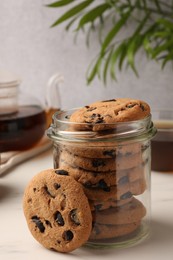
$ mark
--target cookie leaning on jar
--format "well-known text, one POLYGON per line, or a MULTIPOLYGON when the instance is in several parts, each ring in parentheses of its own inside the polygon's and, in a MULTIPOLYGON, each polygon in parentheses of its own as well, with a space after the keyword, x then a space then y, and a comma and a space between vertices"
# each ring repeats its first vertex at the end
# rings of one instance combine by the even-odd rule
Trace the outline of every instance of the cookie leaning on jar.
POLYGON ((35 239, 46 248, 60 252, 71 252, 85 243, 90 235, 92 226, 92 216, 87 197, 84 193, 81 185, 72 178, 68 174, 64 169, 48 169, 42 171, 34 176, 28 184, 25 189, 23 200, 23 210, 29 230, 35 239))
MULTIPOLYGON (((94 219, 93 224, 93 230, 89 242, 99 244, 107 244, 117 242, 121 243, 123 241, 122 236, 124 237, 124 241, 128 240, 129 236, 136 236, 136 232, 141 229, 142 224, 148 217, 148 210, 144 207, 148 204, 144 201, 149 187, 150 155, 150 137, 148 133, 148 129, 152 130, 149 105, 141 100, 127 99, 115 99, 95 102, 82 108, 72 112, 64 111, 64 120, 63 131, 57 132, 58 139, 54 141, 54 168, 61 167, 66 168, 72 177, 83 185, 84 192, 88 198, 94 219), (115 221, 113 224, 108 222, 108 215, 109 209, 113 217, 119 213, 126 204, 129 209, 132 209, 134 200, 138 201, 142 204, 144 211, 137 220, 135 214, 131 214, 130 222, 119 223, 115 221), (104 219, 104 223, 99 223, 97 216, 101 213, 104 219), (104 237, 104 230, 109 233, 104 237), (102 228, 100 236, 98 234, 102 228), (112 228, 112 232, 108 231, 112 228)), ((63 123, 61 115, 54 116, 54 124, 63 123)))

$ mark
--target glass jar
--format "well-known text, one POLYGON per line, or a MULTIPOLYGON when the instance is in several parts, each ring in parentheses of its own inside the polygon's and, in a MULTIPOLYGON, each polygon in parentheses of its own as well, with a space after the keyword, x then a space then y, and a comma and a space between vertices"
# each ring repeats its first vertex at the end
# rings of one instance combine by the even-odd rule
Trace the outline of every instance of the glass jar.
POLYGON ((80 124, 69 122, 70 115, 75 111, 73 110, 57 112, 53 116, 53 121, 51 127, 47 130, 47 134, 53 141, 53 154, 54 168, 60 168, 68 169, 68 173, 76 179, 83 187, 85 193, 88 198, 92 213, 93 219, 93 226, 91 234, 86 245, 93 247, 126 247, 138 243, 148 236, 150 232, 150 170, 151 158, 150 141, 156 132, 156 130, 151 121, 151 116, 141 120, 117 123, 108 125, 100 123, 99 126, 104 125, 104 130, 95 132, 90 130, 90 125, 86 123, 80 124), (76 130, 78 125, 83 129, 82 131, 76 130))

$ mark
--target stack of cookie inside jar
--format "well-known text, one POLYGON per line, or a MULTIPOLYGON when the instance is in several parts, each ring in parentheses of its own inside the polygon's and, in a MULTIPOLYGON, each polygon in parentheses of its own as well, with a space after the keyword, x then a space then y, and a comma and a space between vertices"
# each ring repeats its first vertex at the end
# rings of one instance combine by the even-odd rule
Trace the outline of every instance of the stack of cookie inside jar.
POLYGON ((150 108, 148 104, 140 100, 125 98, 100 101, 93 103, 82 108, 55 113, 53 117, 53 123, 48 131, 48 136, 54 140, 53 150, 54 164, 54 168, 62 168, 77 181, 82 184, 85 193, 89 201, 92 213, 93 228, 88 241, 88 245, 95 246, 123 246, 133 244, 142 240, 149 235, 150 207, 150 141, 155 132, 151 119, 150 108))

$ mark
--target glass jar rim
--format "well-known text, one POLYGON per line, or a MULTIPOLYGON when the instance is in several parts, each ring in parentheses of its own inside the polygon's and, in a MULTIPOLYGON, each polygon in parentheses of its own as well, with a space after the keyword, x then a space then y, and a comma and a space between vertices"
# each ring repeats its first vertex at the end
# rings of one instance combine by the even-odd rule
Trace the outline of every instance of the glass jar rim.
POLYGON ((47 136, 55 141, 61 140, 84 141, 102 141, 100 140, 108 141, 113 140, 120 141, 125 139, 128 140, 138 138, 151 138, 156 134, 156 130, 151 120, 151 114, 143 119, 123 122, 109 123, 90 124, 88 123, 78 123, 69 121, 70 115, 79 108, 72 108, 74 109, 56 111, 52 118, 53 121, 50 127, 47 131, 47 136), (95 125, 103 126, 106 130, 98 131, 91 131, 89 127, 95 125), (73 130, 78 128, 82 126, 84 130, 73 130))

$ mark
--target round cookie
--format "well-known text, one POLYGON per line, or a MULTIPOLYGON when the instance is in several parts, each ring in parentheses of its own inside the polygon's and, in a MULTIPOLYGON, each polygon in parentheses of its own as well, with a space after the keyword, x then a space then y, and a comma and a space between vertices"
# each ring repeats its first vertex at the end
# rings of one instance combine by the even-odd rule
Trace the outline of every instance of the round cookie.
POLYGON ((125 122, 139 120, 144 118, 150 115, 150 108, 148 104, 143 101, 127 98, 118 98, 120 99, 115 99, 95 102, 76 111, 70 116, 70 122, 75 122, 73 128, 79 130, 83 130, 88 129, 93 131, 97 131, 109 129, 116 128, 116 122, 125 122))
POLYGON ((92 227, 92 216, 88 200, 83 191, 82 186, 71 177, 67 175, 65 170, 61 169, 48 169, 38 174, 33 178, 25 189, 23 201, 23 209, 29 229, 35 239, 45 247, 49 249, 53 249, 60 252, 69 252, 79 247, 88 240, 92 227))
POLYGON ((70 153, 81 157, 92 158, 113 158, 121 156, 126 156, 140 152, 142 148, 141 143, 126 144, 122 145, 119 144, 115 142, 105 142, 107 143, 101 142, 87 142, 81 143, 76 145, 75 143, 70 143, 63 142, 63 144, 54 144, 59 147, 56 148, 59 149, 64 150, 70 153))
POLYGON ((129 169, 110 172, 96 172, 88 171, 83 169, 70 166, 66 165, 63 165, 63 169, 65 169, 68 173, 68 175, 72 176, 75 180, 79 182, 87 188, 99 188, 106 189, 111 186, 120 185, 130 182, 134 182, 139 180, 140 179, 144 179, 145 177, 144 172, 145 174, 145 164, 144 166, 143 164, 136 167, 129 169))
POLYGON ((106 201, 97 201, 93 200, 93 201, 90 200, 89 202, 91 210, 92 211, 97 211, 107 209, 114 207, 118 207, 123 205, 131 201, 133 197, 132 196, 126 199, 119 200, 109 199, 106 201))
POLYGON ((122 173, 117 175, 116 172, 95 172, 83 170, 83 169, 70 166, 66 165, 67 166, 63 166, 63 170, 64 168, 68 173, 68 175, 72 176, 74 179, 83 185, 87 188, 97 188, 106 189, 111 186, 115 186, 116 185, 125 183, 130 181, 129 180, 126 171, 122 172, 122 173))
POLYGON ((145 191, 146 187, 146 183, 144 179, 140 179, 132 183, 125 183, 120 185, 107 187, 93 188, 87 188, 83 186, 84 191, 89 200, 104 201, 106 201, 110 199, 119 200, 125 200, 132 197, 132 195, 139 195, 143 193, 145 191))
POLYGON ((60 167, 69 165, 73 167, 81 168, 88 171, 99 172, 107 172, 112 171, 123 170, 135 167, 143 162, 142 154, 141 153, 133 154, 129 156, 124 156, 116 158, 117 159, 111 158, 104 159, 102 158, 90 158, 80 157, 65 151, 61 151, 58 158, 57 159, 57 163, 60 167))
POLYGON ((89 240, 98 240, 103 239, 116 238, 131 234, 133 232, 138 229, 138 228, 140 225, 140 221, 136 222, 127 224, 115 225, 106 225, 95 223, 94 223, 93 227, 89 240))
POLYGON ((143 204, 138 200, 133 197, 133 199, 128 203, 122 206, 114 208, 107 209, 102 211, 92 212, 93 217, 93 221, 97 223, 104 224, 115 225, 132 223, 140 221, 146 214, 146 210, 143 204))
POLYGON ((106 201, 110 199, 119 200, 125 200, 132 197, 132 193, 131 193, 129 184, 127 182, 127 184, 116 186, 112 186, 106 189, 92 188, 88 188, 84 187, 84 191, 89 200, 104 201, 106 201))

